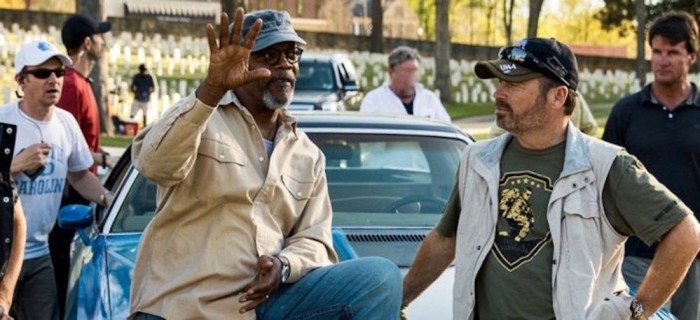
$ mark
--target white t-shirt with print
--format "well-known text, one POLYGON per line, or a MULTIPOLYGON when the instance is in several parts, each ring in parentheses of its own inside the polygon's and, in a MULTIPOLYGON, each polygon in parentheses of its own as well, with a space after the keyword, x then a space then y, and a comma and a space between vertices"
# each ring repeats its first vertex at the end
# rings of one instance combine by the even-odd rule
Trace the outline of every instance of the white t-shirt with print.
POLYGON ((93 160, 87 144, 74 117, 69 112, 53 106, 52 118, 48 121, 39 121, 31 118, 20 110, 17 101, 0 107, 0 121, 17 125, 17 132, 15 148, 15 157, 25 148, 43 141, 51 145, 51 149, 48 160, 42 173, 32 180, 26 173, 20 173, 13 175, 22 204, 27 223, 27 236, 25 248, 25 260, 39 257, 49 254, 48 241, 48 235, 56 221, 68 172, 75 172, 86 170, 93 165, 93 160))

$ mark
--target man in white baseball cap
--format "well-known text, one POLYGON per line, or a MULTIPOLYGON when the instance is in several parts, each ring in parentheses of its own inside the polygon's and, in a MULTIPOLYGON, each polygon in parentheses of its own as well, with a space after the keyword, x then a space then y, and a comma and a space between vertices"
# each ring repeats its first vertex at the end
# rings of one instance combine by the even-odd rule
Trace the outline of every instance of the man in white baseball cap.
POLYGON ((15 56, 14 69, 16 75, 21 73, 26 66, 36 66, 41 64, 54 57, 59 59, 63 66, 72 65, 71 59, 66 55, 62 53, 52 44, 43 40, 37 40, 24 44, 15 56))
POLYGON ((103 206, 111 201, 111 196, 102 186, 97 177, 88 171, 94 162, 75 119, 70 113, 55 106, 60 98, 66 66, 71 64, 71 60, 48 41, 38 40, 25 44, 15 55, 15 77, 23 98, 18 102, 12 102, 0 108, 0 117, 3 121, 17 126, 17 138, 10 173, 15 180, 26 216, 27 234, 24 250, 24 261, 17 284, 10 315, 18 319, 58 319, 58 298, 47 238, 55 223, 66 179, 86 198, 103 206))

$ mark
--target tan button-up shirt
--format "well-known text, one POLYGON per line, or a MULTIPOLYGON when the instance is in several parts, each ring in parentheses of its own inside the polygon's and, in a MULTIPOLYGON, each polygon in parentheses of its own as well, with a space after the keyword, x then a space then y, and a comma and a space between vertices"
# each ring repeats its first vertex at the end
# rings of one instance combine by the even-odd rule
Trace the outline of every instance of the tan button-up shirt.
POLYGON ((217 109, 207 106, 192 95, 178 102, 156 123, 140 132, 133 142, 132 155, 136 168, 148 178, 158 184, 157 209, 155 217, 144 232, 134 270, 131 291, 131 313, 140 311, 171 319, 255 319, 254 310, 242 315, 237 312, 242 305, 238 300, 244 287, 255 279, 258 270, 257 261, 260 255, 279 255, 289 261, 291 272, 289 281, 294 282, 313 269, 336 262, 337 257, 332 246, 331 227, 332 212, 327 187, 324 155, 302 131, 296 130, 295 119, 286 112, 282 114, 273 152, 269 160, 265 150, 262 136, 252 116, 238 101, 233 93, 228 94, 217 109))

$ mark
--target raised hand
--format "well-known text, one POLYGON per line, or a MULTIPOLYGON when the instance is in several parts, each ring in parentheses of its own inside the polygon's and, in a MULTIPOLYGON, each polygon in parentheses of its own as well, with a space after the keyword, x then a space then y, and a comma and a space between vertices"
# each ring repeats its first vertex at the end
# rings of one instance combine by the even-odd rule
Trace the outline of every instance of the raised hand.
POLYGON ((25 148, 16 155, 11 164, 11 174, 16 174, 20 172, 24 172, 28 175, 31 175, 41 168, 47 163, 51 149, 50 143, 37 143, 25 148))
POLYGON ((210 52, 210 61, 207 76, 198 89, 196 95, 199 100, 210 106, 217 106, 219 101, 227 91, 257 80, 269 77, 271 71, 264 69, 249 70, 249 63, 250 53, 258 33, 262 26, 262 21, 257 19, 241 44, 241 38, 244 16, 243 8, 237 8, 235 15, 233 29, 229 32, 229 21, 226 13, 222 13, 219 34, 218 45, 213 27, 210 23, 206 26, 210 52))

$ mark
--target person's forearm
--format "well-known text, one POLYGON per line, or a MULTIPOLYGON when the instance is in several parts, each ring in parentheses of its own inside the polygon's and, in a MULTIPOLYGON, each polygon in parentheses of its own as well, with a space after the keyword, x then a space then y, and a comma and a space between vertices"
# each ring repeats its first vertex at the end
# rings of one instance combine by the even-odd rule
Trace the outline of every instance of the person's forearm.
POLYGON ((441 235, 433 229, 426 237, 417 254, 403 282, 403 296, 402 305, 406 306, 414 300, 438 278, 450 264, 454 258, 456 241, 456 237, 445 237, 441 235))
POLYGON ((102 197, 106 192, 106 191, 97 177, 89 171, 85 170, 80 172, 74 172, 68 173, 68 180, 71 185, 84 198, 100 205, 105 205, 102 202, 102 197))
POLYGON ((24 257, 24 246, 26 239, 26 222, 20 201, 15 206, 14 214, 13 231, 14 236, 12 245, 10 258, 5 275, 0 282, 0 302, 8 311, 12 303, 16 283, 20 273, 24 257))
POLYGON ((697 255, 700 248, 700 228, 696 219, 692 216, 688 216, 666 234, 660 243, 647 273, 640 286, 636 297, 643 305, 647 315, 653 314, 671 297, 685 277, 689 267, 697 255))

